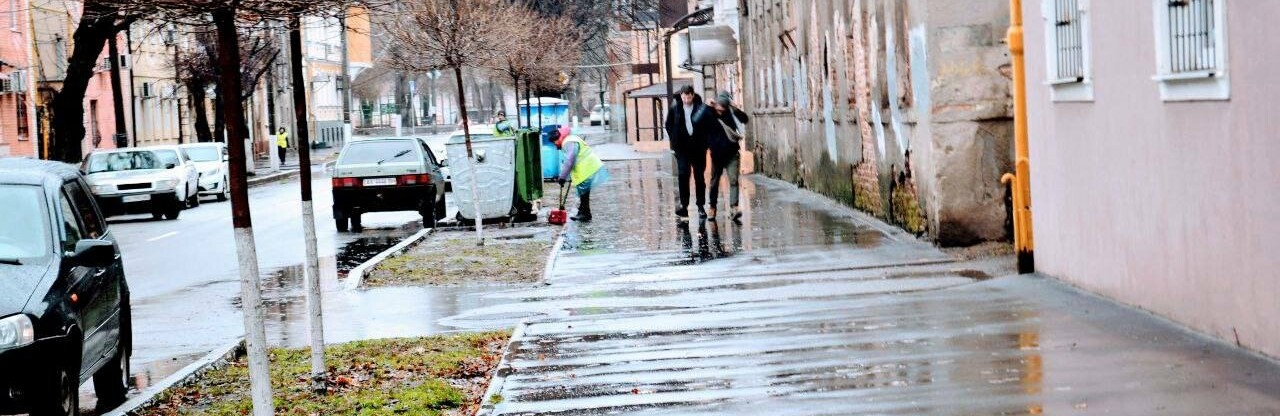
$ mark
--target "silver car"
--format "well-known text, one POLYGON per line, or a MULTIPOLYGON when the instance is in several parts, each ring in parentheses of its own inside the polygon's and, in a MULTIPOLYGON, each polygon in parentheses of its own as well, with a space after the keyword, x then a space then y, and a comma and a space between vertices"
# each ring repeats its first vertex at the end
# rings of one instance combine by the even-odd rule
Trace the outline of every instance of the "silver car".
POLYGON ((226 201, 230 198, 229 181, 229 168, 228 164, 229 156, 227 148, 223 143, 192 143, 178 146, 187 154, 198 170, 198 191, 200 196, 215 196, 218 201, 226 201))
POLYGON ((104 215, 112 215, 150 213, 155 218, 177 219, 182 209, 198 205, 198 170, 184 151, 174 146, 143 148, 128 148, 93 152, 86 157, 81 168, 104 215))

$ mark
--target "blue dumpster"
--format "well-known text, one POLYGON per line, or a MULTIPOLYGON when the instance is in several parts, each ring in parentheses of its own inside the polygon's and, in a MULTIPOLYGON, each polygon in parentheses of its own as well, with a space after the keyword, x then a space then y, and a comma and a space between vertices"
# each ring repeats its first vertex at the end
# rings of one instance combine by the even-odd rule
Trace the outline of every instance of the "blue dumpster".
POLYGON ((559 129, 559 125, 545 125, 541 131, 541 157, 542 175, 544 180, 553 180, 559 173, 561 162, 561 153, 556 145, 551 139, 551 133, 559 129))

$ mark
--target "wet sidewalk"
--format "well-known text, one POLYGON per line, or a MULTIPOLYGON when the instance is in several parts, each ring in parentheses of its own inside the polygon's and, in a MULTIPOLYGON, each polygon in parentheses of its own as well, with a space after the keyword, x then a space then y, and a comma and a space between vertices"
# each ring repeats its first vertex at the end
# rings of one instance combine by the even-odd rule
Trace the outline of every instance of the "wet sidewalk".
POLYGON ((912 414, 998 415, 1029 414, 1208 414, 1280 414, 1280 365, 1219 342, 1185 331, 1162 320, 1071 289, 1052 280, 1032 276, 998 277, 1012 270, 1008 260, 961 261, 884 224, 783 183, 753 176, 744 178, 744 198, 751 206, 741 225, 723 220, 677 224, 674 220, 674 185, 665 158, 609 162, 613 180, 593 194, 596 222, 572 225, 548 285, 473 295, 469 307, 439 321, 442 326, 479 329, 520 320, 526 322, 508 355, 495 414, 912 414))

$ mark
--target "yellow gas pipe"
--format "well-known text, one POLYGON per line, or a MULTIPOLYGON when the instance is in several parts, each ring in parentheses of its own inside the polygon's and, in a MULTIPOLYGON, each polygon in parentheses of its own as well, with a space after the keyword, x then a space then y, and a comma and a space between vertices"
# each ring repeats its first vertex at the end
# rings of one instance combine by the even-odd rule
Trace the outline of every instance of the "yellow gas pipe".
POLYGON ((1034 244, 1032 228, 1031 203, 1029 180, 1028 132, 1027 117, 1024 32, 1021 0, 1010 0, 1011 20, 1007 35, 1007 41, 1012 57, 1012 71, 1014 107, 1015 139, 1015 173, 1007 173, 1000 178, 1002 183, 1011 185, 1013 198, 1014 232, 1015 246, 1018 256, 1018 268, 1020 273, 1029 273, 1034 271, 1034 244))

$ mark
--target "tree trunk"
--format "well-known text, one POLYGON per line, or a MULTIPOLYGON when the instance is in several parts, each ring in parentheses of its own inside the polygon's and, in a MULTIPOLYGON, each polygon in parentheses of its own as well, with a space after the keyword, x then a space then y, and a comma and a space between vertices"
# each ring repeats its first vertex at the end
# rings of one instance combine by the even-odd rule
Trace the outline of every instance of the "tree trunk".
POLYGON ((239 264, 242 308, 244 318, 251 396, 254 416, 272 416, 274 412, 261 299, 258 264, 249 204, 245 142, 247 135, 245 130, 243 104, 241 100, 240 53, 235 10, 226 6, 214 10, 212 14, 218 37, 219 92, 218 97, 225 109, 224 113, 228 136, 232 220, 239 264))
MULTIPOLYGON (((458 92, 457 97, 460 117, 463 130, 467 157, 473 167, 477 164, 473 151, 469 128, 469 119, 466 106, 465 89, 463 82, 462 70, 460 66, 455 66, 454 69, 458 92)), ((473 168, 470 181, 471 188, 472 200, 475 212, 475 228, 478 241, 477 245, 484 245, 483 233, 482 228, 483 216, 480 210, 480 205, 478 189, 478 182, 476 173, 473 168)))
POLYGON ((407 111, 408 107, 407 102, 408 94, 406 77, 403 72, 397 73, 395 91, 396 108, 397 114, 400 119, 400 127, 405 128, 410 127, 409 120, 410 113, 407 111))
POLYGON ((61 89, 54 94, 50 104, 52 115, 53 139, 48 153, 51 159, 69 163, 79 163, 83 156, 81 147, 86 133, 84 126, 84 99, 89 82, 98 63, 98 58, 108 38, 116 32, 116 10, 95 1, 86 1, 84 5, 84 18, 80 21, 73 35, 74 48, 68 61, 61 89))
POLYGON ((309 134, 307 114, 306 85, 303 76, 302 57, 303 55, 299 15, 293 15, 290 21, 289 45, 294 111, 297 126, 295 134, 299 143, 298 150, 301 201, 305 246, 305 271, 304 282, 310 334, 312 392, 322 393, 326 391, 327 374, 324 358, 324 343, 322 305, 315 223, 312 195, 312 182, 310 164, 309 134))
POLYGON ((117 35, 113 33, 108 36, 108 56, 110 61, 110 81, 112 89, 112 96, 114 119, 114 135, 113 139, 116 147, 119 148, 128 147, 128 132, 125 119, 125 111, 121 77, 120 58, 117 35))
POLYGON ((519 92, 519 77, 512 75, 513 85, 513 89, 515 101, 516 125, 518 129, 521 125, 521 118, 519 100, 520 95, 519 92))
POLYGON ((226 111, 226 102, 222 99, 226 90, 220 84, 216 86, 216 96, 214 100, 214 118, 213 141, 222 142, 226 141, 226 128, 227 124, 226 111))
POLYGON ((190 96, 190 100, 194 122, 194 128, 197 139, 197 142, 205 143, 214 141, 210 128, 207 110, 207 105, 206 101, 207 97, 203 83, 196 81, 188 81, 186 86, 190 96))

